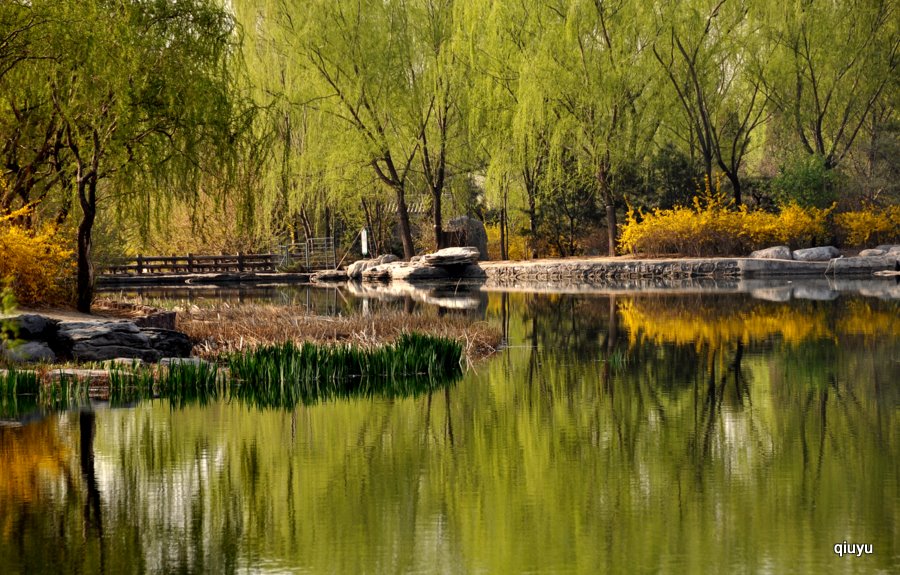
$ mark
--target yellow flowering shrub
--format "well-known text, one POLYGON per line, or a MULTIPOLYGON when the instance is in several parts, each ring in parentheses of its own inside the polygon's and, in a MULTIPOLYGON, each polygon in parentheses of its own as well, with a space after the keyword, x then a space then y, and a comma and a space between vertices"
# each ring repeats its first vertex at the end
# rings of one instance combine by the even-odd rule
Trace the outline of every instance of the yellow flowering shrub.
POLYGON ((841 237, 847 245, 857 246, 861 247, 900 242, 900 205, 895 205, 884 209, 878 209, 871 207, 860 211, 840 213, 835 216, 835 223, 841 237))
MULTIPOLYGON (((485 224, 485 228, 487 236, 488 253, 491 260, 497 260, 501 259, 501 252, 500 239, 501 237, 499 224, 485 224)), ((508 247, 509 251, 508 256, 508 260, 523 260, 527 258, 527 239, 519 235, 511 234, 508 240, 508 247)))
POLYGON ((0 218, 0 279, 8 283, 19 303, 28 305, 33 304, 59 304, 71 302, 74 289, 75 265, 74 252, 53 226, 46 226, 36 230, 30 230, 0 218))
POLYGON ((692 207, 679 206, 665 210, 657 209, 649 213, 637 213, 630 207, 619 237, 619 249, 632 253, 674 253, 696 256, 739 254, 777 244, 786 244, 794 248, 807 247, 826 238, 827 220, 834 206, 826 209, 804 208, 794 203, 784 206, 778 214, 748 210, 745 205, 735 210, 717 184, 714 192, 707 183, 705 193, 694 198, 692 207))

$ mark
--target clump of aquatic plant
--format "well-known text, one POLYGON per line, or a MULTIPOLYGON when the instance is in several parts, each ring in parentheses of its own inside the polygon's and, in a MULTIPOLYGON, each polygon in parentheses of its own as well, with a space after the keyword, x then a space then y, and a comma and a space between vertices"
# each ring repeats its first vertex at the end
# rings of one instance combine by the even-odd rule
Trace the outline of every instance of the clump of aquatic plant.
POLYGON ((49 409, 59 409, 75 405, 88 403, 89 399, 89 385, 88 380, 66 374, 61 374, 38 385, 37 403, 42 407, 49 409))
POLYGON ((30 370, 18 370, 14 368, 10 368, 0 373, 0 395, 7 396, 21 394, 37 394, 40 386, 40 382, 37 372, 30 370))
POLYGON ((23 412, 37 408, 36 397, 39 387, 39 380, 37 374, 33 371, 21 371, 11 368, 0 373, 0 417, 14 417, 23 412))
POLYGON ((278 345, 262 346, 248 352, 233 354, 228 360, 230 375, 230 394, 260 406, 290 406, 299 403, 310 403, 327 398, 377 394, 386 396, 413 395, 448 384, 461 375, 462 346, 454 340, 418 334, 403 334, 395 343, 373 348, 350 345, 317 345, 309 343, 297 344, 289 342, 278 345))
POLYGON ((109 376, 110 402, 116 405, 128 404, 142 399, 165 398, 179 405, 197 402, 204 403, 219 396, 221 389, 220 373, 216 365, 205 362, 197 364, 186 362, 176 362, 167 367, 154 369, 142 367, 110 369, 109 376))

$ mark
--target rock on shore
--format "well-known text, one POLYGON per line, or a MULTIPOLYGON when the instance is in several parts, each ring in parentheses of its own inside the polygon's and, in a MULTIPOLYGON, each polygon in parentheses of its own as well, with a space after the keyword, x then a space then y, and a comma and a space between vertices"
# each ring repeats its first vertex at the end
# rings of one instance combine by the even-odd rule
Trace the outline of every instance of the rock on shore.
POLYGON ((185 334, 169 329, 137 326, 133 321, 99 319, 95 321, 59 321, 36 314, 22 314, 3 320, 3 330, 8 341, 4 343, 2 353, 11 360, 19 362, 55 361, 60 360, 91 361, 101 361, 118 358, 134 358, 153 363, 164 357, 188 357, 193 344, 185 334))
POLYGON ((401 280, 413 282, 417 281, 438 280, 465 277, 484 277, 483 271, 476 265, 480 255, 479 249, 475 247, 451 247, 413 259, 409 262, 391 260, 373 264, 374 260, 362 260, 350 265, 347 272, 351 279, 361 279, 368 282, 401 280))

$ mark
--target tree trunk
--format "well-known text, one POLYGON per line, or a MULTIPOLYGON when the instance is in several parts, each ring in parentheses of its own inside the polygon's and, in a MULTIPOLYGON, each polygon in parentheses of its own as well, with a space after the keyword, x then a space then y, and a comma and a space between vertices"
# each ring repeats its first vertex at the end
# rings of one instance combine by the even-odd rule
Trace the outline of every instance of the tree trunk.
POLYGON ((397 213, 399 222, 401 239, 404 253, 404 259, 409 260, 415 255, 415 251, 411 234, 411 229, 407 205, 405 201, 405 191, 401 186, 394 187, 397 198, 397 213))
POLYGON ((501 208, 500 223, 500 258, 505 261, 508 260, 507 231, 506 233, 506 207, 501 208))
POLYGON ((96 175, 90 175, 78 182, 79 196, 83 216, 78 228, 77 251, 77 281, 76 285, 77 293, 76 309, 84 313, 90 313, 93 296, 93 283, 94 275, 91 259, 92 229, 96 215, 96 175))
POLYGON ((742 190, 740 180, 737 174, 730 171, 726 174, 732 184, 735 207, 739 207, 742 203, 742 190))
POLYGON ((445 247, 447 247, 442 225, 442 205, 441 190, 436 190, 432 189, 432 206, 433 228, 436 249, 439 250, 445 247))
POLYGON ((616 256, 617 225, 615 207, 611 202, 606 204, 606 209, 608 233, 608 239, 609 243, 608 254, 610 256, 616 256))
POLYGON ((537 230, 536 201, 534 193, 529 192, 528 197, 528 206, 529 224, 530 238, 529 242, 531 250, 531 257, 536 259, 538 255, 536 246, 537 230))
POLYGON ((616 256, 616 246, 617 226, 614 199, 612 191, 610 187, 608 176, 609 163, 604 162, 599 168, 596 176, 600 189, 601 193, 606 205, 606 210, 608 234, 608 256, 616 256))

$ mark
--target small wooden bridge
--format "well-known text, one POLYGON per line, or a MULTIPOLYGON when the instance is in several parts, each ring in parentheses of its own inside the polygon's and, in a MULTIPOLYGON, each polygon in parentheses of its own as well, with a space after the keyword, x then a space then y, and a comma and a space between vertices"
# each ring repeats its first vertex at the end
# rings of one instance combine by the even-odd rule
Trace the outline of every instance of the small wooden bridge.
POLYGON ((307 272, 336 268, 336 256, 333 238, 311 238, 305 242, 280 246, 279 252, 271 253, 201 254, 144 256, 140 255, 130 258, 119 258, 99 270, 99 275, 107 277, 138 276, 159 276, 191 274, 275 272, 283 269, 300 268, 307 272))

